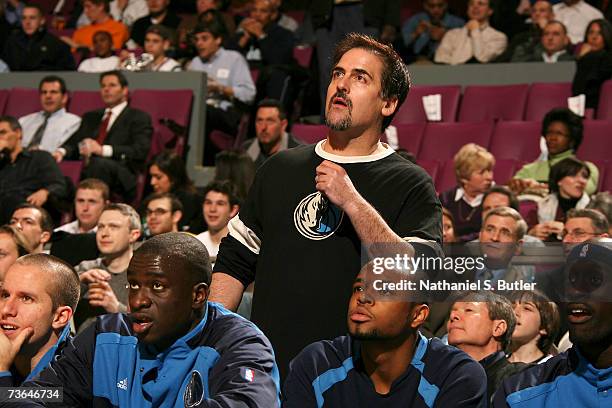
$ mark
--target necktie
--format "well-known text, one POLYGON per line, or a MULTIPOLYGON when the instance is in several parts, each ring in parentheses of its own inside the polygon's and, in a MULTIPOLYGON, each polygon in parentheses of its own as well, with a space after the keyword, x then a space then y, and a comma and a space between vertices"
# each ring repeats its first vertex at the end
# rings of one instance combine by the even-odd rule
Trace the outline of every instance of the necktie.
POLYGON ((44 121, 43 122, 38 128, 34 134, 32 139, 28 146, 26 147, 29 149, 33 149, 37 148, 40 144, 48 122, 49 116, 50 118, 50 113, 46 112, 43 113, 44 117, 44 121))
POLYGON ((107 110, 103 119, 100 125, 100 127, 96 141, 101 145, 103 145, 107 135, 107 129, 110 121, 111 115, 112 114, 111 110, 107 110))

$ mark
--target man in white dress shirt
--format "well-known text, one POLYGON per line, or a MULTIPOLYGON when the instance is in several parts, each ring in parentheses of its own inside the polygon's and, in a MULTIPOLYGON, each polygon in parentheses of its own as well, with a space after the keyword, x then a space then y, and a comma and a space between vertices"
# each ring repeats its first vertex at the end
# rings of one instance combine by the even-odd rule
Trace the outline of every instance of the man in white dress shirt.
POLYGON ((47 151, 52 153, 67 140, 78 128, 81 122, 80 117, 66 111, 65 107, 68 99, 66 84, 62 78, 54 75, 43 77, 39 84, 40 101, 42 109, 41 111, 32 113, 19 118, 19 122, 22 128, 23 132, 22 146, 26 149, 38 149, 47 151))
POLYGON ((582 0, 564 0, 564 1, 553 6, 553 10, 555 15, 556 20, 560 21, 567 27, 569 36, 572 44, 576 44, 584 40, 584 35, 589 22, 595 19, 600 19, 604 18, 602 12, 589 4, 582 0))

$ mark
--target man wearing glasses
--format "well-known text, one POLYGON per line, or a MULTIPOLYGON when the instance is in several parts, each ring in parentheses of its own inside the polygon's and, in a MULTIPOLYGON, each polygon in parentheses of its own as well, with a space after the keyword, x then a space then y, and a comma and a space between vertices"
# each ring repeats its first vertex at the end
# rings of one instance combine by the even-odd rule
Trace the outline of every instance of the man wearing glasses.
POLYGON ((183 214, 183 207, 180 201, 172 193, 157 193, 148 197, 145 203, 146 213, 146 220, 150 236, 153 236, 169 232, 179 232, 179 223, 183 214))

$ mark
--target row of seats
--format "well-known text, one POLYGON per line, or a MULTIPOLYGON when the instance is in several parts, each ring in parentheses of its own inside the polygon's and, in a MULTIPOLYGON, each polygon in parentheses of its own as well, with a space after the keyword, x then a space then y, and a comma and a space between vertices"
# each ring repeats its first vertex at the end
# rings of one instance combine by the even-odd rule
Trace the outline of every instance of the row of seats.
MULTIPOLYGON (((132 107, 143 110, 151 116, 154 129, 152 144, 149 157, 156 155, 168 144, 174 141, 176 135, 164 124, 168 118, 181 126, 189 128, 193 98, 193 92, 189 90, 156 90, 136 89, 130 93, 130 103, 132 107)), ((0 89, 0 114, 13 116, 17 118, 41 109, 38 89, 29 88, 13 88, 9 90, 0 89)), ((70 95, 67 110, 80 116, 89 111, 104 108, 104 104, 98 91, 72 91, 70 95)), ((177 139, 175 147, 178 153, 183 153, 186 135, 177 139)))
MULTIPOLYGON (((460 85, 437 86, 413 86, 408 94, 407 99, 394 118, 393 124, 414 123, 426 123, 427 119, 422 101, 423 96, 441 94, 441 106, 442 122, 473 122, 502 120, 509 121, 541 121, 545 114, 552 109, 567 106, 567 98, 572 96, 571 82, 561 83, 542 83, 507 85, 466 86, 462 96, 460 85)), ((597 112, 586 111, 587 118, 593 118, 601 120, 612 120, 612 80, 605 82, 602 86, 599 104, 597 112)))

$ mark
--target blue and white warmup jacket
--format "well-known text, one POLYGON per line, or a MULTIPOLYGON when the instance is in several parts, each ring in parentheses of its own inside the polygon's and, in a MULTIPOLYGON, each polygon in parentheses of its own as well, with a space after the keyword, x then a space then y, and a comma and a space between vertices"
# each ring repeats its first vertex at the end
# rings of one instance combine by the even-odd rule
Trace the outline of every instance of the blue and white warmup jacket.
POLYGON ((307 346, 291 363, 288 377, 284 384, 283 408, 394 408, 398 407, 427 408, 437 407, 446 408, 487 407, 486 375, 482 366, 457 348, 443 344, 440 340, 435 338, 430 340, 419 334, 418 344, 411 363, 405 373, 394 381, 388 394, 382 395, 377 393, 371 380, 365 371, 360 356, 360 342, 348 336, 339 337, 331 341, 320 341, 307 346))
POLYGON ((597 408, 612 407, 612 367, 604 369, 598 369, 592 366, 580 353, 576 346, 569 350, 541 364, 534 366, 506 379, 495 395, 493 408, 591 408, 597 408))
MULTIPOLYGON (((279 376, 270 342, 254 324, 214 303, 208 302, 206 314, 198 325, 164 351, 156 355, 149 354, 146 347, 134 336, 129 319, 124 314, 111 314, 98 317, 96 322, 66 346, 55 360, 33 380, 22 384, 28 387, 63 387, 63 407, 212 407, 219 408, 264 407, 279 407, 279 376)), ((58 406, 48 403, 34 402, 23 403, 19 406, 58 406)))

